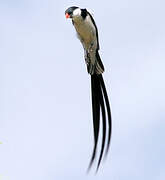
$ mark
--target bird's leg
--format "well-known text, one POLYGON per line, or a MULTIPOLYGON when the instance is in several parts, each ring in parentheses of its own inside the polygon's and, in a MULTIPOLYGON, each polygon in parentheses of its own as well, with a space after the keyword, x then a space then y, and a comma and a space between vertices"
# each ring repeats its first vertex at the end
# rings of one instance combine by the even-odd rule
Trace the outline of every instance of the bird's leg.
POLYGON ((93 50, 94 43, 92 42, 89 47, 88 50, 88 51, 90 54, 93 50))
POLYGON ((96 60, 94 49, 94 45, 96 45, 92 42, 89 47, 87 51, 87 58, 89 62, 89 71, 88 71, 90 74, 94 74, 95 70, 96 62, 95 64, 96 60))
POLYGON ((89 61, 90 59, 88 51, 87 52, 84 48, 84 56, 87 67, 89 65, 89 61))

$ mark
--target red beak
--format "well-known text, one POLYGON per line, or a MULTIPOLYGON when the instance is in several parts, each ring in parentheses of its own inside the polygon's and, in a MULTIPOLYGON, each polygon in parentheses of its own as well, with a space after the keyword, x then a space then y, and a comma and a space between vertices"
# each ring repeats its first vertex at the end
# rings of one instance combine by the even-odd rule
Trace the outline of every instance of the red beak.
POLYGON ((65 15, 66 18, 70 18, 70 16, 67 12, 65 15))

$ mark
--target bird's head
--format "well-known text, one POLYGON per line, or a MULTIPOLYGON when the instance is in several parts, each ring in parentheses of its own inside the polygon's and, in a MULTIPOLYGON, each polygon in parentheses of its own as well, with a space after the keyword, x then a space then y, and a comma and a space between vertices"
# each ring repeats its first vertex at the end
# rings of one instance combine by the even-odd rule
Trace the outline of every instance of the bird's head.
POLYGON ((79 7, 73 6, 71 7, 69 7, 65 12, 65 17, 68 18, 73 18, 77 16, 80 16, 81 14, 81 9, 79 7))

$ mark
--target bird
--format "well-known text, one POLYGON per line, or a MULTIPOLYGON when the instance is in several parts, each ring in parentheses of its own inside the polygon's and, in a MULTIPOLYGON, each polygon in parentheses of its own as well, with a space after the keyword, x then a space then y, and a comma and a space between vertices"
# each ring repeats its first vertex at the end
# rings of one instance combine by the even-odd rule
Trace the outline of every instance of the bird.
POLYGON ((72 20, 72 23, 77 33, 77 37, 78 37, 83 47, 84 51, 84 56, 88 74, 91 76, 91 93, 92 105, 93 121, 94 141, 94 145, 92 154, 88 168, 88 172, 90 170, 96 158, 97 153, 99 136, 100 130, 100 125, 102 121, 102 138, 100 152, 97 163, 96 172, 98 171, 101 162, 104 154, 105 158, 108 152, 111 140, 112 122, 110 104, 107 92, 103 78, 104 66, 100 57, 99 52, 100 47, 99 44, 98 30, 95 22, 93 17, 89 11, 85 8, 81 8, 76 6, 72 6, 67 8, 65 12, 65 17, 72 20))

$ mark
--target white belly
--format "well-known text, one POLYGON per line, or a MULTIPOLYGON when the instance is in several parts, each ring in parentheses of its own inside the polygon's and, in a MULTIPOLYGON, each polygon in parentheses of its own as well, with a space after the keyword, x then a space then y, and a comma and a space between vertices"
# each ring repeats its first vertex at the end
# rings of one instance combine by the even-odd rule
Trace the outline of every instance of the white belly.
POLYGON ((74 25, 77 32, 79 38, 83 45, 86 50, 90 47, 90 45, 96 42, 96 35, 95 28, 93 24, 89 18, 89 17, 88 15, 86 20, 81 19, 83 18, 78 18, 74 19, 74 25))

